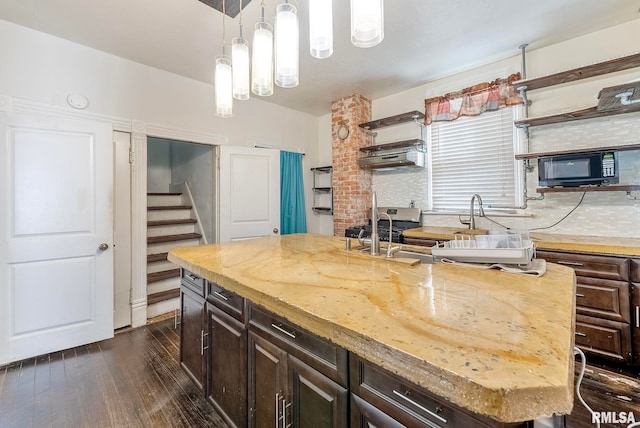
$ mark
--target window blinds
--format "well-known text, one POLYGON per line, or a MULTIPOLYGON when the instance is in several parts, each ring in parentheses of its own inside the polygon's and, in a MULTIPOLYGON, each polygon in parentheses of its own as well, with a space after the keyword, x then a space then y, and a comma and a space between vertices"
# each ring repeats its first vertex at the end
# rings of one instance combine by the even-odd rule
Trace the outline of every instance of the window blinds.
POLYGON ((481 194, 484 206, 491 204, 502 205, 514 205, 516 201, 516 164, 514 152, 516 134, 514 126, 514 108, 504 108, 497 111, 484 113, 478 116, 465 117, 449 122, 435 122, 431 124, 430 155, 432 182, 431 195, 432 209, 437 210, 461 209, 468 210, 471 197, 475 193, 481 194))

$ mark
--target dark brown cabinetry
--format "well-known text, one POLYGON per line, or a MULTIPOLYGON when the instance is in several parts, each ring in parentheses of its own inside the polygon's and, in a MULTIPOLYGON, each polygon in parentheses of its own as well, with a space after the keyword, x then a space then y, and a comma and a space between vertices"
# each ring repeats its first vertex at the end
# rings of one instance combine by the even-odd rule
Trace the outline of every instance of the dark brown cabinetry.
POLYGON ((442 399, 435 396, 424 389, 392 374, 387 371, 369 363, 354 354, 350 354, 350 385, 352 396, 352 426, 366 426, 455 427, 526 427, 527 423, 503 424, 481 416, 472 414, 442 399), (376 422, 385 423, 384 425, 376 425, 376 422))
POLYGON ((537 257, 550 262, 572 267, 575 271, 577 280, 576 295, 576 314, 575 342, 585 353, 603 360, 626 365, 640 365, 637 352, 639 330, 634 326, 635 315, 632 310, 631 299, 633 299, 631 282, 633 266, 638 261, 622 256, 582 254, 556 251, 537 251, 537 257))
POLYGON ((348 427, 347 351, 336 346, 289 323, 264 309, 251 305, 250 311, 249 354, 249 427, 269 426, 286 427, 290 424, 294 427, 348 427))
POLYGON ((204 391, 205 381, 205 363, 204 352, 205 344, 204 289, 204 280, 190 272, 186 270, 182 271, 181 287, 180 336, 181 340, 180 353, 180 363, 182 367, 198 387, 204 391))
POLYGON ((640 365, 640 259, 633 259, 631 262, 631 305, 632 313, 631 320, 633 344, 633 357, 636 365, 640 365))
POLYGON ((207 308, 209 347, 207 361, 207 397, 229 425, 235 427, 244 427, 247 423, 247 332, 245 320, 244 299, 219 287, 215 284, 208 283, 207 308))
POLYGON ((235 427, 273 427, 278 428, 299 427, 330 428, 365 427, 489 427, 519 427, 527 424, 501 424, 458 407, 405 380, 374 366, 343 348, 300 328, 279 316, 185 270, 182 287, 181 365, 229 425, 235 427))

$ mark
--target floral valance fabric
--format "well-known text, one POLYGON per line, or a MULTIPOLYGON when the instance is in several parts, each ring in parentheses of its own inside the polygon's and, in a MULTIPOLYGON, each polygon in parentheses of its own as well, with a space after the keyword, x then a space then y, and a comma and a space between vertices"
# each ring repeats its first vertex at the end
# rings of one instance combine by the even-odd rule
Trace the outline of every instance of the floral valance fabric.
POLYGON ((461 90, 425 100, 425 126, 435 121, 452 121, 462 116, 475 116, 487 111, 495 111, 502 107, 522 104, 523 100, 511 84, 520 79, 520 73, 515 73, 504 79, 497 79, 492 82, 484 82, 461 90))

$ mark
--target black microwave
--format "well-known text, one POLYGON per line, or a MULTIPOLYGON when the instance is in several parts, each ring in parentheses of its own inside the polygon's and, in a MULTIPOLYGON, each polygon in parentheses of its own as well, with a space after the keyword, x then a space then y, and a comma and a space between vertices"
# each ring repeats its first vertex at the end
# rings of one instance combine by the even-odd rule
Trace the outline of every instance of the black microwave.
POLYGON ((616 184, 619 182, 617 152, 601 152, 599 153, 593 153, 562 155, 542 157, 538 158, 538 163, 539 185, 547 187, 561 186, 572 187, 587 185, 603 185, 616 184))

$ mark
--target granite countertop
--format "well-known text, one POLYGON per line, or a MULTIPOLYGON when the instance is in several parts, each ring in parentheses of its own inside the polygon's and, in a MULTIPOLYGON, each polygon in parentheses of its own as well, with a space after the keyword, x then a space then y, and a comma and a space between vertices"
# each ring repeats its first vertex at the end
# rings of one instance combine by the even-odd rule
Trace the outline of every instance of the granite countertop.
MULTIPOLYGON (((640 256, 640 238, 606 237, 568 235, 532 232, 530 236, 538 249, 547 250, 559 250, 601 254, 620 255, 636 257, 640 256)), ((489 231, 482 229, 471 230, 463 228, 428 226, 403 231, 404 237, 442 240, 442 241, 454 239, 455 235, 470 235, 485 234, 489 231)))
POLYGON ((344 249, 344 238, 306 234, 299 234, 175 249, 170 252, 169 260, 288 319, 293 323, 333 342, 469 410, 505 422, 514 422, 570 412, 573 406, 575 289, 575 277, 572 269, 550 263, 545 275, 538 277, 441 264, 408 265, 344 249))

